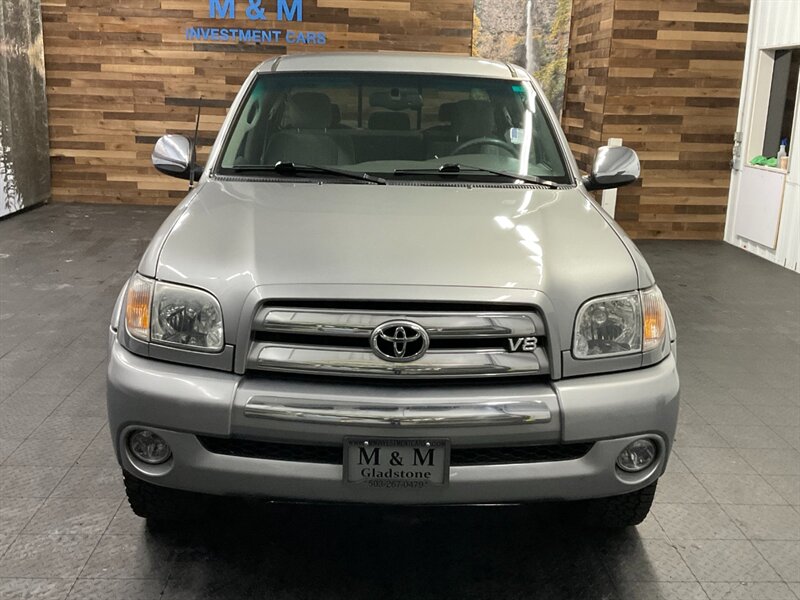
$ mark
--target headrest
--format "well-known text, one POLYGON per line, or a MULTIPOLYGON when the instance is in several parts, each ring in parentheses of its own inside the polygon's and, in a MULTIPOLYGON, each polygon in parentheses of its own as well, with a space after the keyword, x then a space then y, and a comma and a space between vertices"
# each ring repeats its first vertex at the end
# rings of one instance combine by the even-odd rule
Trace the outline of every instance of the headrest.
POLYGON ((331 126, 335 126, 341 124, 341 110, 338 104, 331 104, 331 126))
POLYGON ((385 111, 387 112, 376 112, 370 115, 368 122, 368 129, 399 131, 409 131, 411 128, 410 118, 407 113, 395 112, 385 111))
POLYGON ((454 107, 453 126, 459 138, 468 139, 490 136, 495 131, 495 122, 494 113, 490 101, 474 100, 464 100, 457 103, 454 107))
POLYGON ((452 123, 454 119, 455 110, 458 103, 443 103, 439 109, 438 115, 439 121, 448 123, 452 123))
POLYGON ((332 123, 333 111, 332 104, 329 97, 323 93, 311 92, 300 92, 291 96, 287 105, 287 118, 286 123, 287 127, 301 129, 324 129, 330 127, 332 123))

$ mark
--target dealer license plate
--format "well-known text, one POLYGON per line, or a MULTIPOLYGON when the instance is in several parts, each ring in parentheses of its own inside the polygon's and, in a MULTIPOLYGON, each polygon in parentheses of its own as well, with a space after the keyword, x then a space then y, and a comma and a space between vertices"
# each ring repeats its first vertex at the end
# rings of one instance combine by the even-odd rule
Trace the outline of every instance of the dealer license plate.
POLYGON ((443 485, 447 483, 449 474, 449 441, 444 439, 430 439, 346 438, 344 445, 344 478, 347 483, 379 488, 422 488, 435 485, 443 485))

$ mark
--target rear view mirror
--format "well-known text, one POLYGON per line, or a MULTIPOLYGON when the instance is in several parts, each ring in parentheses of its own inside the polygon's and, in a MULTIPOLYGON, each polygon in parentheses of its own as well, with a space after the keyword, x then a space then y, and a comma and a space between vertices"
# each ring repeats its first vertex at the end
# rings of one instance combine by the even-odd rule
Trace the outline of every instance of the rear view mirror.
POLYGON ((193 150, 192 144, 185 136, 170 134, 161 137, 157 142, 152 153, 151 159, 154 166, 160 173, 179 178, 189 180, 192 175, 193 150))
POLYGON ((640 165, 638 157, 635 151, 625 146, 614 147, 604 146, 598 149, 591 174, 583 178, 584 187, 590 191, 617 188, 631 183, 637 180, 640 174, 640 165))

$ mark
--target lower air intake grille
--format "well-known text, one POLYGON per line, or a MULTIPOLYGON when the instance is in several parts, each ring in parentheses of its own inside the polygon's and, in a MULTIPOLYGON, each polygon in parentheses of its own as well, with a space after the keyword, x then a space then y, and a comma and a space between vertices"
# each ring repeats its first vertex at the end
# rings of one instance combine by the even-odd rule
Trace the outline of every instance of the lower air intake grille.
MULTIPOLYGON (((205 449, 213 453, 231 456, 296 462, 341 465, 343 461, 343 446, 324 446, 277 443, 234 438, 219 438, 204 436, 197 437, 205 449)), ((592 447, 592 443, 563 444, 505 447, 482 447, 478 448, 458 447, 451 448, 451 466, 538 463, 579 459, 587 454, 592 447)))
POLYGON ((221 438, 198 436, 200 443, 209 451, 216 454, 243 457, 295 462, 330 464, 343 464, 343 446, 325 446, 290 444, 268 442, 231 438, 221 438))
POLYGON ((510 447, 474 448, 451 448, 451 465, 473 465, 514 464, 548 462, 570 460, 581 458, 591 449, 593 443, 577 443, 573 444, 541 445, 510 447))

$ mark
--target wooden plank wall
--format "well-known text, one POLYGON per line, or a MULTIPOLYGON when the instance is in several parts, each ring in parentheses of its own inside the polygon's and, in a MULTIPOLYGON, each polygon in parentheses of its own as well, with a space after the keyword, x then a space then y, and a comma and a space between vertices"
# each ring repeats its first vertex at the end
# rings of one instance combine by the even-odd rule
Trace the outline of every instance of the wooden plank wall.
MULTIPOLYGON (((730 178, 730 162, 738 110, 748 20, 749 0, 602 0, 602 6, 613 5, 610 48, 602 113, 601 140, 620 136, 626 144, 637 150, 642 161, 642 179, 638 184, 619 189, 615 219, 635 238, 722 239, 730 178)), ((589 164, 585 140, 596 142, 597 121, 587 118, 578 98, 589 98, 580 79, 568 77, 568 101, 564 116, 576 154, 583 159, 584 168, 589 164)), ((587 50, 577 43, 571 44, 570 66, 586 61, 587 50)), ((597 5, 593 0, 576 0, 576 5, 597 5)))
POLYGON ((613 0, 573 0, 572 16, 565 87, 564 109, 562 113, 562 124, 580 168, 589 171, 596 148, 601 145, 605 102, 610 57, 613 16, 613 0))
POLYGON ((200 158, 204 157, 239 86, 251 69, 267 57, 292 52, 352 50, 412 50, 470 54, 474 0, 304 0, 303 23, 276 22, 276 0, 263 0, 270 22, 255 23, 246 19, 247 0, 237 0, 237 21, 209 19, 209 0, 42 0, 54 201, 116 202, 156 204, 174 204, 185 195, 186 182, 156 174, 149 161, 155 140, 165 132, 192 135, 199 96, 203 97, 200 158), (187 41, 184 33, 188 26, 290 29, 325 33, 329 42, 324 46, 302 46, 279 43, 264 45, 187 41))

